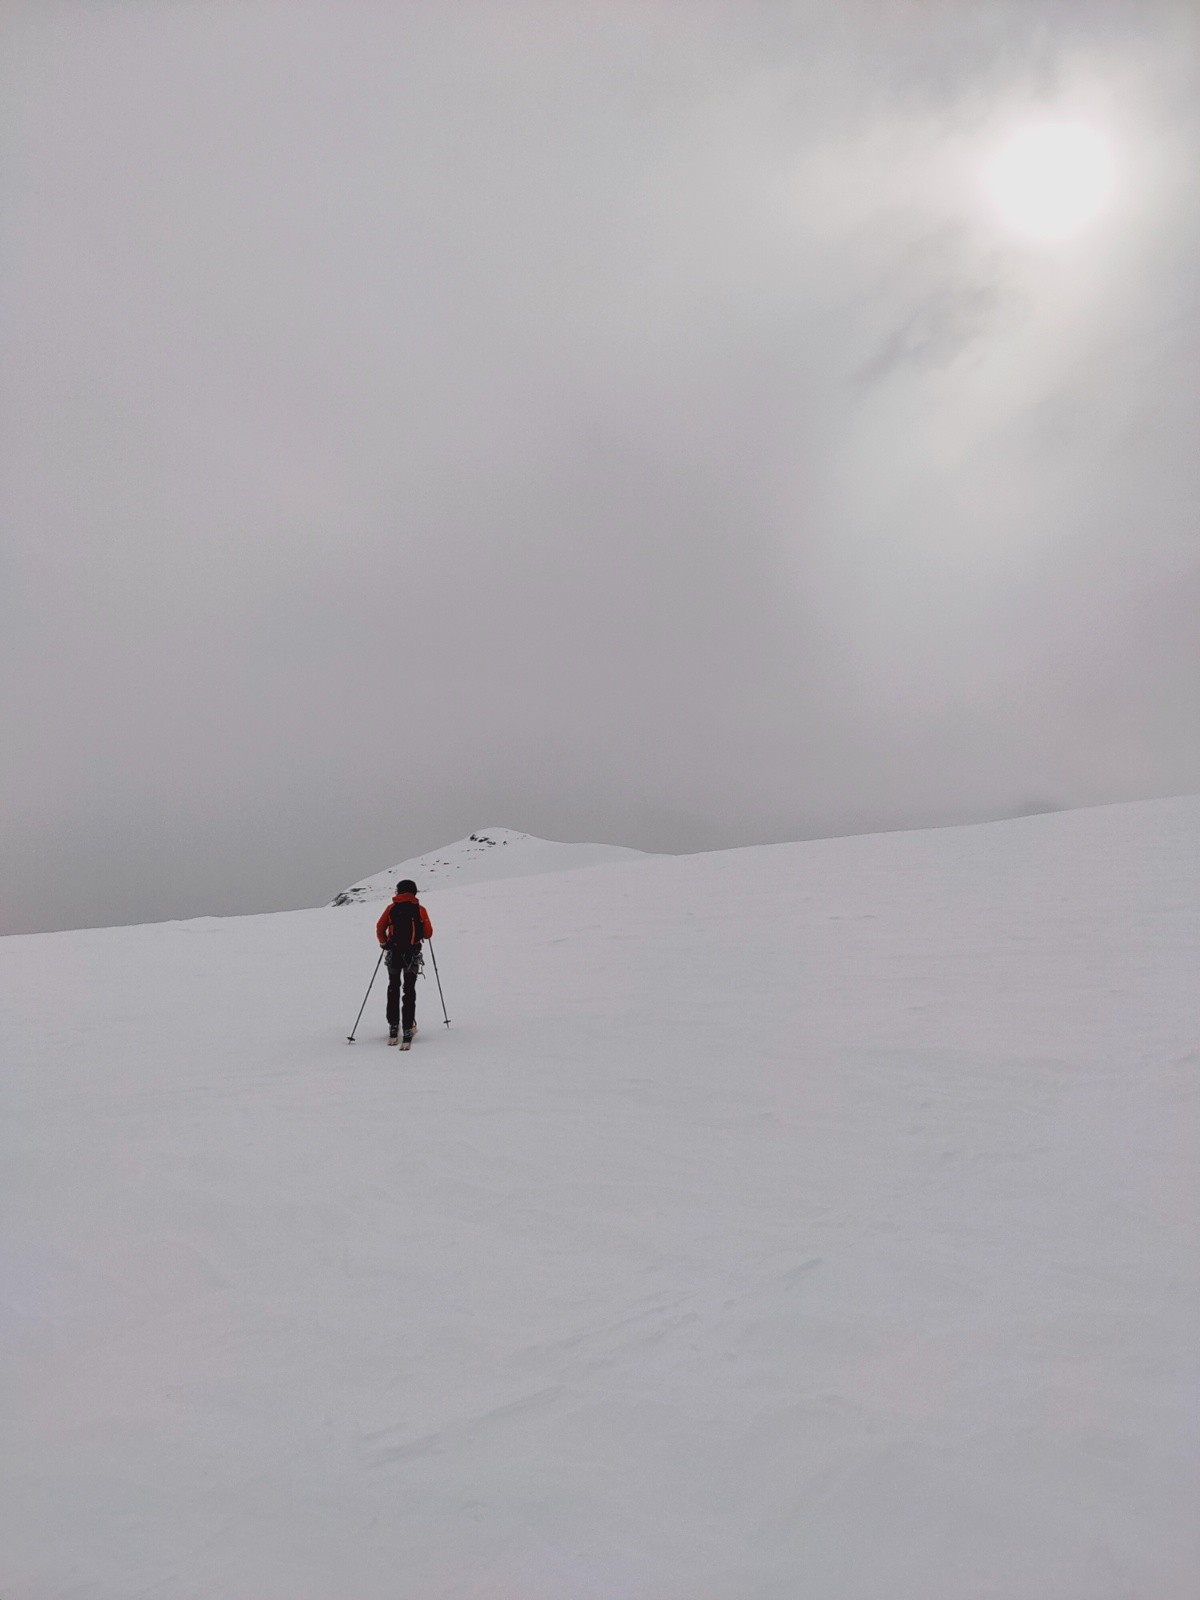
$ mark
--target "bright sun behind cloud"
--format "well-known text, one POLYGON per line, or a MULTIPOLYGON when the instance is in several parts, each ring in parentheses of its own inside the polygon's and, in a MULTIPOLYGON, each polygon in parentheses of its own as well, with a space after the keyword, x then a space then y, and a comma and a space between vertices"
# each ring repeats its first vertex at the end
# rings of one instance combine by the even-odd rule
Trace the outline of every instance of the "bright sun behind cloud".
POLYGON ((1086 123, 1069 121, 1043 121, 1025 125, 1010 135, 994 153, 986 169, 985 178, 989 200, 1001 223, 1015 234, 1034 241, 1059 241, 1077 234, 1101 216, 1115 184, 1115 160, 1110 143, 1098 129, 1086 123))

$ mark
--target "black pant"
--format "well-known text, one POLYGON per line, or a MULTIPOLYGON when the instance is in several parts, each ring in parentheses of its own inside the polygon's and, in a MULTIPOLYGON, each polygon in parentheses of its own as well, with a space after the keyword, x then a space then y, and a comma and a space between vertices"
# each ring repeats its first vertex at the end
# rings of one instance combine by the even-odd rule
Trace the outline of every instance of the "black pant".
POLYGON ((390 1029, 400 1026, 407 1032, 415 1026, 416 984, 420 960, 420 952, 388 950, 386 956, 389 977, 386 1006, 386 1017, 390 1029), (403 983, 403 1008, 402 1013, 400 997, 402 979, 403 983))

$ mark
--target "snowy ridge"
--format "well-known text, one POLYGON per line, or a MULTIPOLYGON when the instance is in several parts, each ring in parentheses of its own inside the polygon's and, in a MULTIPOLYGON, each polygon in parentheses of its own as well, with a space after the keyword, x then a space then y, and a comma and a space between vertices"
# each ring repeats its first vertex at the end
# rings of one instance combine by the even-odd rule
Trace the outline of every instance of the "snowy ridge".
POLYGON ((439 964, 453 1026, 443 1029, 432 973, 418 985, 419 1035, 409 1055, 386 1048, 381 985, 375 984, 355 1046, 345 1040, 377 959, 372 906, 0 939, 0 1375, 0 1589, 6 1600, 224 1600, 1193 1600, 1200 1563, 1196 1350, 1200 1289, 1196 1155, 1200 1126, 1200 801, 1189 799, 1033 817, 990 825, 641 860, 464 885, 434 904, 439 964))
POLYGON ((503 828, 488 828, 425 855, 402 862, 339 893, 332 903, 334 907, 390 899, 396 882, 403 878, 413 878, 422 894, 430 890, 651 858, 648 854, 624 847, 587 843, 559 843, 503 828))

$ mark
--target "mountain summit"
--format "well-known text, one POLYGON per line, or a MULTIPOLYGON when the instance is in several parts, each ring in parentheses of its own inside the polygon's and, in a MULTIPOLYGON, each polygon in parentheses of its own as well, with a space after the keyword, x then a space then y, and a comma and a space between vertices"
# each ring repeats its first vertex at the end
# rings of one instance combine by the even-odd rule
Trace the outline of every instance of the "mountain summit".
POLYGON ((629 861, 653 859, 645 853, 625 847, 591 843, 562 843, 503 828, 490 827, 473 833, 466 838, 413 859, 405 860, 339 893, 331 904, 338 906, 390 899, 397 879, 414 878, 421 893, 437 888, 451 887, 629 861))

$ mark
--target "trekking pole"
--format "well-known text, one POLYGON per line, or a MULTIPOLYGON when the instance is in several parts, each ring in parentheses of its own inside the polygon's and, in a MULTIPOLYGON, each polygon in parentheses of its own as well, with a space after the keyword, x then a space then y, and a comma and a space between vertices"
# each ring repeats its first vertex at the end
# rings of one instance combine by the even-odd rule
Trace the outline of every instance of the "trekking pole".
POLYGON ((429 942, 430 952, 433 964, 443 1011, 445 1025, 448 1029, 450 1025, 450 1020, 446 1012, 446 1008, 436 960, 436 955, 433 948, 432 938, 429 942))
POLYGON ((353 1028, 351 1034, 347 1036, 348 1042, 355 1042, 355 1034, 360 1021, 380 966, 384 957, 385 951, 381 948, 378 962, 373 973, 353 1028))

